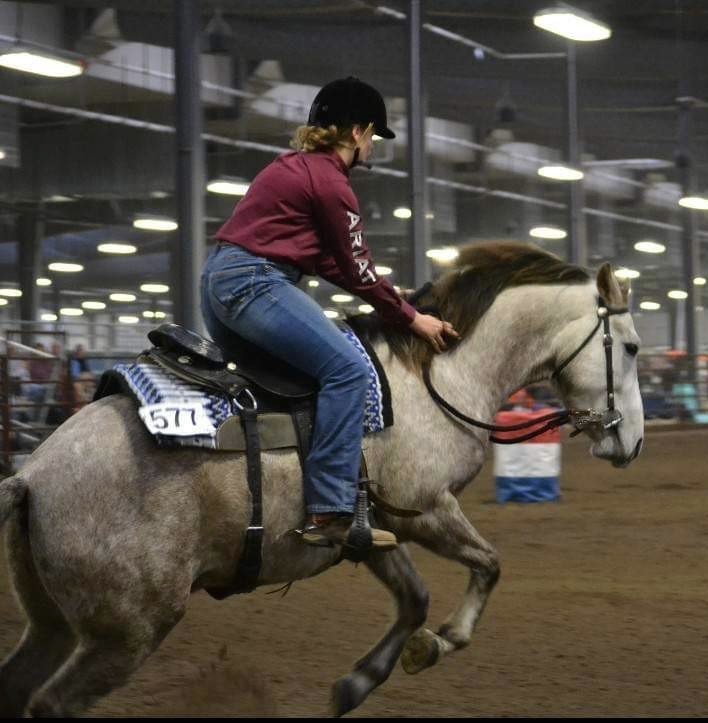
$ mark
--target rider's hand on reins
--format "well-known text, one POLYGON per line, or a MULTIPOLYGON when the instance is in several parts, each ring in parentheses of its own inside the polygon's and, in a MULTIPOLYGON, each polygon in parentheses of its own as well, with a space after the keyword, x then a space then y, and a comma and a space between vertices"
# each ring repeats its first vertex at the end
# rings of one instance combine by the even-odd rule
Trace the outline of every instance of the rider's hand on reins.
POLYGON ((455 339, 459 339, 459 335, 450 322, 443 321, 434 316, 420 313, 416 313, 413 321, 410 326, 411 330, 426 340, 434 349, 437 354, 447 349, 444 336, 447 335, 455 339))

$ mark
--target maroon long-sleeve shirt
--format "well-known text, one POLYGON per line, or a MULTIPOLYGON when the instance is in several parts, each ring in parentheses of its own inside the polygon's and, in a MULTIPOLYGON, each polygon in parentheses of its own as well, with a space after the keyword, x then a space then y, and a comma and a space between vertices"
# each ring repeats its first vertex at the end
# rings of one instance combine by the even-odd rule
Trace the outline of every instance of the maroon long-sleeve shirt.
POLYGON ((292 152, 280 156, 256 176, 244 198, 237 204, 231 217, 215 235, 219 241, 237 244, 253 254, 292 265, 307 274, 318 275, 367 301, 386 321, 404 326, 410 325, 416 313, 412 306, 400 298, 389 282, 376 274, 371 254, 363 237, 362 221, 357 200, 349 182, 349 170, 337 152, 292 152))

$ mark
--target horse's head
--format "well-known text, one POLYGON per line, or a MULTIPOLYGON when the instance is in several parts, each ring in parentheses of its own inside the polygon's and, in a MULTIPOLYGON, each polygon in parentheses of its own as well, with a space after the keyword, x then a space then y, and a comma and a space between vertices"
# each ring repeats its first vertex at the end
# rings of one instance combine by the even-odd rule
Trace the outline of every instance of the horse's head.
POLYGON ((578 426, 594 441, 591 452, 594 456, 612 461, 614 466, 627 466, 640 452, 643 440, 644 416, 638 381, 636 358, 640 341, 627 308, 629 288, 620 285, 609 264, 605 262, 598 272, 596 283, 600 299, 597 305, 588 309, 588 314, 568 324, 558 338, 556 371, 554 375, 564 402, 570 409, 589 410, 598 414, 581 415, 578 426))

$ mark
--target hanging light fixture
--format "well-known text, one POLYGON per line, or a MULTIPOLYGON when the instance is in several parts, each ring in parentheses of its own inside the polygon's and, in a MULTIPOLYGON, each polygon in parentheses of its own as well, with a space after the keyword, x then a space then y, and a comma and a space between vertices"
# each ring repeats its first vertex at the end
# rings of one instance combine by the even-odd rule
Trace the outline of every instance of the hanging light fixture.
POLYGON ((684 207, 696 210, 708 210, 708 198, 699 196, 685 196, 680 198, 678 202, 682 207, 684 207))
POLYGON ((220 177, 212 180, 207 184, 207 191, 217 194, 239 196, 244 196, 247 192, 250 186, 248 182, 239 178, 220 177))
POLYGON ((584 175, 583 171, 563 165, 549 165, 538 168, 537 174, 543 177, 555 180, 568 181, 576 181, 582 179, 584 175))
POLYGON ((173 219, 162 217, 145 215, 136 218, 133 222, 133 227, 144 230, 161 231, 172 231, 178 229, 178 224, 173 219))
POLYGON ((67 78, 81 75, 85 69, 85 64, 78 61, 59 58, 26 50, 17 49, 0 55, 0 66, 20 71, 53 78, 67 78))
POLYGON ((558 240, 566 238, 567 234, 565 230, 558 227, 548 226, 538 226, 529 230, 529 235, 535 238, 539 238, 553 240, 558 240))
POLYGON ((588 14, 568 6, 562 5, 544 9, 537 12, 533 18, 533 22, 535 26, 574 41, 589 42, 604 40, 610 38, 612 33, 610 28, 588 14))

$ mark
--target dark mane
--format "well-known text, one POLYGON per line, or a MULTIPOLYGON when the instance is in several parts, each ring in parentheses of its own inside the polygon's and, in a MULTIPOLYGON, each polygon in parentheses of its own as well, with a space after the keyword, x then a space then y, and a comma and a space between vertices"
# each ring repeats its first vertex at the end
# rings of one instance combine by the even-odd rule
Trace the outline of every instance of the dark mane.
MULTIPOLYGON (((592 278, 584 269, 567 263, 555 256, 533 245, 513 242, 498 242, 462 247, 453 269, 436 280, 428 290, 416 300, 416 307, 422 312, 435 309, 443 319, 451 322, 462 338, 469 335, 500 293, 507 288, 531 284, 585 284, 592 278)), ((351 317, 348 322, 358 330, 367 334, 373 342, 382 337, 387 341, 394 354, 412 369, 420 369, 433 357, 433 351, 429 344, 415 334, 385 324, 375 315, 351 317)))

